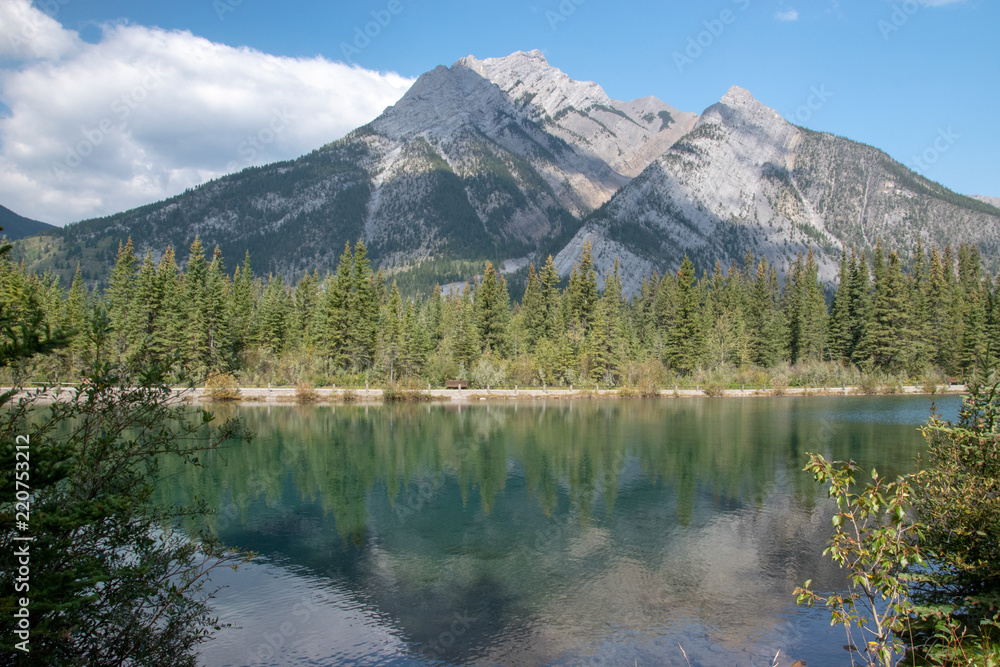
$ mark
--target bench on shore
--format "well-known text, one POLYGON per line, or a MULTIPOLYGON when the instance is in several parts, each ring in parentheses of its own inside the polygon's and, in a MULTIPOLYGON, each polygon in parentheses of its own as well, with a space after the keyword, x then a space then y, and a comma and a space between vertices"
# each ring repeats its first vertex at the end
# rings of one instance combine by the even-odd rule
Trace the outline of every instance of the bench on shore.
POLYGON ((468 389, 469 385, 468 381, 458 380, 450 380, 445 382, 445 389, 468 389))

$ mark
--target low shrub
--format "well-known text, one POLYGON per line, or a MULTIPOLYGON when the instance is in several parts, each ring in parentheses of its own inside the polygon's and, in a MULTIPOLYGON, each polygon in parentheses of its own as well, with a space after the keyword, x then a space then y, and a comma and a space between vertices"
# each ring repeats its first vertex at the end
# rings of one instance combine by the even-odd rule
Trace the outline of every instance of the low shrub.
POLYGON ((217 372, 209 375, 205 382, 205 389, 209 397, 215 401, 224 401, 239 400, 241 396, 236 378, 232 375, 227 373, 217 372))
POLYGON ((429 401, 432 397, 427 393, 420 390, 403 388, 399 383, 388 384, 383 390, 381 398, 385 401, 429 401))
POLYGON ((295 394, 296 401, 301 402, 315 402, 320 397, 311 383, 305 382, 299 382, 296 387, 295 394))

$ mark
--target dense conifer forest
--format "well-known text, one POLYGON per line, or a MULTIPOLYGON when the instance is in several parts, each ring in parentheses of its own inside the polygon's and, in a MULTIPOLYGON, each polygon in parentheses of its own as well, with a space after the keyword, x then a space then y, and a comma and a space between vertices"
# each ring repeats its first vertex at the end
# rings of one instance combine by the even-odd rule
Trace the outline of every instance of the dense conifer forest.
MULTIPOLYGON (((832 294, 825 293, 812 252, 798 257, 784 281, 767 261, 747 254, 742 265, 716 266, 699 274, 687 257, 676 273, 645 278, 640 294, 625 299, 617 268, 598 281, 589 245, 585 246, 566 284, 561 282, 550 256, 542 267, 530 266, 521 303, 512 303, 506 279, 487 261, 476 281, 456 290, 435 289, 428 297, 404 298, 390 276, 372 269, 364 243, 345 246, 335 274, 309 273, 292 286, 279 275, 255 276, 250 255, 228 276, 219 249, 209 255, 197 238, 190 246, 183 268, 171 247, 155 262, 151 253, 138 257, 130 241, 120 246, 107 290, 88 289, 79 271, 67 290, 54 275, 33 275, 7 260, 0 264, 0 295, 14 313, 42 312, 45 328, 70 332, 70 345, 5 372, 40 381, 73 381, 97 359, 135 366, 169 359, 177 382, 203 382, 212 375, 230 375, 242 385, 439 386, 449 379, 465 379, 477 386, 586 386, 652 388, 690 385, 751 386, 874 384, 891 387, 907 382, 927 383, 968 376, 974 368, 993 366, 1000 346, 1000 283, 984 273, 976 247, 919 249, 905 259, 879 245, 870 257, 849 248, 843 255, 838 283, 832 294)), ((17 339, 17 326, 4 333, 17 339)))

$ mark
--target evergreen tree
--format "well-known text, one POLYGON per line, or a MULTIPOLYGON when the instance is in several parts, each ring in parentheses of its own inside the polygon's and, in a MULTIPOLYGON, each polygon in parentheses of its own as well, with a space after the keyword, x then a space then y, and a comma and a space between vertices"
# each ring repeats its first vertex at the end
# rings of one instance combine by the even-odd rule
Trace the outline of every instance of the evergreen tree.
POLYGON ((452 323, 453 341, 452 345, 454 357, 469 372, 480 353, 480 345, 471 288, 466 284, 462 294, 456 298, 452 298, 452 323))
POLYGON ((260 329, 261 345, 275 353, 281 353, 285 348, 288 337, 292 306, 291 298, 286 288, 281 274, 270 276, 260 301, 260 329))
POLYGON ((599 299, 593 324, 587 335, 587 353, 590 369, 590 379, 598 383, 615 384, 620 382, 624 365, 628 352, 623 313, 622 284, 619 272, 619 265, 617 259, 612 270, 606 276, 604 293, 599 299))
POLYGON ((355 246, 350 294, 348 299, 347 318, 348 348, 348 360, 355 370, 365 370, 371 367, 374 361, 377 336, 377 326, 379 315, 379 296, 384 290, 384 278, 380 277, 382 289, 377 285, 367 257, 367 248, 360 239, 355 246))
POLYGON ((592 246, 589 240, 584 243, 580 256, 569 281, 568 290, 569 319, 578 322, 585 332, 594 317, 598 298, 598 289, 596 275, 593 264, 592 246))
POLYGON ((213 258, 206 273, 204 298, 207 354, 204 361, 207 369, 228 371, 232 364, 232 326, 229 304, 232 300, 232 286, 224 271, 224 261, 220 250, 217 246, 213 252, 213 258))
POLYGON ((785 313, 788 330, 787 349, 789 361, 793 364, 806 360, 819 360, 823 358, 826 329, 826 307, 822 287, 818 280, 818 268, 811 247, 805 259, 800 252, 794 263, 785 295, 785 313))
POLYGON ((153 342, 159 325, 164 315, 162 308, 162 296, 160 292, 160 286, 151 252, 147 250, 138 276, 135 299, 135 307, 131 309, 128 328, 134 337, 129 343, 128 357, 137 362, 147 364, 158 361, 153 342))
POLYGON ((118 361, 125 361, 129 345, 135 341, 135 333, 132 328, 136 319, 131 312, 135 307, 135 297, 138 261, 134 253, 131 237, 129 237, 126 244, 119 243, 116 261, 109 278, 109 287, 107 291, 107 304, 112 333, 112 348, 118 361))
POLYGON ((929 333, 927 329, 929 273, 928 259, 921 240, 918 236, 918 242, 912 258, 912 272, 907 278, 907 300, 909 304, 909 328, 907 332, 908 366, 911 374, 915 376, 922 372, 930 362, 929 345, 929 333))
POLYGON ((870 274, 865 253, 856 256, 852 248, 851 267, 851 278, 848 308, 849 334, 848 338, 849 342, 848 352, 852 361, 856 364, 860 364, 862 351, 859 349, 868 323, 871 297, 870 274))
POLYGON ((313 275, 306 272, 295 288, 294 295, 294 306, 292 322, 292 330, 302 348, 311 354, 316 347, 318 332, 317 321, 321 311, 319 304, 319 287, 320 281, 318 273, 314 271, 313 275))
POLYGON ((474 303, 480 346, 483 351, 490 350, 501 355, 507 354, 509 343, 509 317, 510 313, 509 296, 505 280, 498 276, 492 264, 487 260, 482 279, 474 293, 474 303))
POLYGON ((774 268, 769 266, 766 256, 761 258, 756 270, 756 276, 748 299, 747 316, 749 335, 750 360, 755 364, 765 367, 771 367, 778 364, 783 337, 778 309, 777 278, 774 268))
POLYGON ((845 248, 842 252, 837 284, 827 328, 827 345, 831 359, 845 365, 850 361, 851 329, 851 324, 849 315, 851 302, 850 275, 851 268, 848 262, 848 255, 845 248))
POLYGON ((542 296, 542 288, 533 264, 529 264, 528 270, 527 285, 522 299, 520 316, 523 322, 523 328, 526 346, 528 350, 533 350, 538 340, 545 336, 545 320, 547 315, 542 296))
POLYGON ((695 369, 700 361, 704 350, 704 334, 701 318, 701 306, 695 280, 695 268, 693 262, 685 255, 677 275, 676 313, 673 322, 666 335, 666 354, 669 365, 678 372, 689 373, 695 369))
POLYGON ((317 343, 325 356, 329 367, 337 370, 346 369, 350 366, 351 334, 349 327, 351 320, 349 310, 352 299, 351 293, 354 267, 354 257, 349 244, 346 244, 338 264, 335 276, 328 275, 325 281, 326 285, 322 300, 321 314, 316 318, 320 323, 317 343))
POLYGON ((233 355, 237 356, 243 350, 250 347, 256 343, 256 333, 254 329, 256 299, 255 294, 254 278, 250 262, 250 254, 247 250, 242 265, 236 268, 232 283, 233 296, 229 316, 231 328, 233 355))
POLYGON ((189 257, 184 275, 183 298, 185 320, 185 335, 183 351, 183 363, 187 371, 200 378, 205 376, 209 368, 209 350, 207 313, 209 309, 206 285, 208 266, 200 239, 196 237, 190 247, 189 257))
POLYGON ((402 300, 396 282, 393 282, 390 294, 382 311, 379 329, 380 339, 379 352, 382 358, 382 364, 390 382, 394 382, 398 379, 402 353, 402 321, 403 311, 402 300))
POLYGON ((539 275, 539 281, 542 305, 544 310, 544 316, 541 321, 542 326, 539 332, 541 336, 550 337, 557 335, 563 330, 556 323, 557 316, 561 303, 560 293, 558 287, 559 277, 552 256, 548 255, 546 262, 539 275))
POLYGON ((82 372, 88 370, 92 361, 91 349, 89 334, 88 292, 83 282, 81 271, 78 264, 67 299, 65 325, 69 335, 70 367, 77 372, 82 372))
POLYGON ((400 363, 401 373, 408 377, 418 377, 424 364, 427 351, 430 345, 428 336, 425 328, 421 326, 416 313, 416 307, 413 300, 407 300, 404 310, 400 336, 400 363))
POLYGON ((183 278, 178 269, 173 248, 169 245, 161 258, 156 272, 161 306, 156 318, 156 325, 152 340, 153 354, 154 358, 165 359, 171 355, 182 355, 181 363, 183 363, 183 354, 186 342, 187 315, 185 306, 183 278))
POLYGON ((933 363, 947 372, 951 373, 953 350, 949 339, 952 292, 947 276, 948 270, 943 263, 937 249, 932 247, 927 292, 927 307, 928 353, 933 363))
POLYGON ((905 281, 898 256, 894 251, 890 252, 888 267, 884 266, 881 261, 881 247, 876 247, 875 282, 871 310, 871 315, 859 348, 859 357, 865 366, 891 373, 898 373, 905 370, 906 356, 906 341, 903 334, 907 329, 908 318, 905 281))

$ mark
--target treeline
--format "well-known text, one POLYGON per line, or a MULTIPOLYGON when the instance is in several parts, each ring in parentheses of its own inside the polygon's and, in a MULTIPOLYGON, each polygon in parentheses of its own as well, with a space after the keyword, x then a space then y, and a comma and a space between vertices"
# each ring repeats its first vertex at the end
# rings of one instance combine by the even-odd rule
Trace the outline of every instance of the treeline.
MULTIPOLYGON (((844 253, 832 301, 827 298, 812 251, 796 258, 783 282, 769 262, 747 254, 742 265, 719 266, 697 277, 695 265, 686 257, 677 272, 647 277, 638 295, 625 299, 617 264, 599 285, 589 244, 585 246, 564 288, 550 256, 540 270, 530 265, 522 302, 512 305, 506 280, 488 261, 478 279, 446 294, 439 286, 428 298, 406 298, 383 271, 373 271, 363 242, 345 247, 335 274, 307 274, 294 286, 286 285, 280 275, 254 276, 249 257, 229 276, 218 248, 209 258, 196 238, 182 271, 171 247, 156 262, 149 251, 140 260, 130 241, 121 246, 105 292, 89 292, 79 272, 67 292, 52 275, 34 276, 7 261, 0 266, 0 291, 7 308, 26 313, 41 311, 47 328, 69 332, 69 346, 36 359, 24 372, 38 379, 73 379, 99 359, 134 365, 170 360, 177 379, 203 380, 213 373, 232 374, 243 384, 363 385, 397 383, 419 386, 463 378, 481 386, 666 386, 691 382, 826 384, 854 381, 863 374, 918 381, 968 375, 974 368, 993 366, 1000 343, 1000 282, 984 274, 976 247, 917 250, 908 262, 878 245, 870 258, 851 249, 844 253)), ((16 326, 4 334, 17 337, 16 326)))

